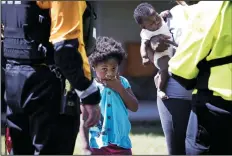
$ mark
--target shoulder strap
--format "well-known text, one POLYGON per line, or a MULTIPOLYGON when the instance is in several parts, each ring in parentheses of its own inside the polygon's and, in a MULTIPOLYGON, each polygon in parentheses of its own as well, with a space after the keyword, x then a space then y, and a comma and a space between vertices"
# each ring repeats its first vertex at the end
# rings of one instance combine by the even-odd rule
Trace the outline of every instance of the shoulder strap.
POLYGON ((228 56, 222 58, 219 58, 208 61, 207 62, 206 58, 200 62, 199 62, 198 66, 197 64, 198 69, 204 70, 208 70, 213 67, 218 66, 220 66, 226 64, 232 63, 232 55, 228 56))
MULTIPOLYGON (((208 61, 207 62, 206 58, 199 62, 197 66, 197 67, 199 70, 199 72, 197 78, 196 89, 201 90, 209 91, 208 88, 208 83, 211 72, 210 68, 217 66, 220 66, 226 64, 232 63, 232 55, 229 55, 231 56, 227 56, 222 58, 215 59, 208 61)), ((210 55, 210 52, 209 53, 210 55)))
POLYGON ((232 63, 232 55, 229 56, 228 56, 221 58, 215 59, 208 61, 208 65, 211 69, 211 67, 220 66, 226 64, 232 63))

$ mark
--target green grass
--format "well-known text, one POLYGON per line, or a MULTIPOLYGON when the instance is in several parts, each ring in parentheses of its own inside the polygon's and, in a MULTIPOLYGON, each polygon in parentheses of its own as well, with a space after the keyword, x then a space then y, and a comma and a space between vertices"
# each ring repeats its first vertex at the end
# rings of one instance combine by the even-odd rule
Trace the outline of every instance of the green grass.
POLYGON ((3 136, 1 136, 1 155, 5 155, 5 137, 3 136))
MULTIPOLYGON (((165 155, 169 154, 167 152, 165 140, 160 124, 151 124, 153 125, 146 123, 137 123, 132 125, 132 128, 130 136, 132 143, 132 149, 133 155, 165 155)), ((82 154, 81 148, 81 144, 80 137, 78 136, 76 141, 75 152, 74 150, 74 155, 82 154)), ((2 155, 4 155, 5 149, 4 143, 5 139, 3 136, 1 139, 2 150, 2 155)))
POLYGON ((166 144, 163 132, 160 124, 155 124, 151 125, 148 123, 138 123, 140 124, 132 125, 132 128, 130 136, 132 143, 132 151, 133 155, 165 155, 169 154, 167 152, 166 144))

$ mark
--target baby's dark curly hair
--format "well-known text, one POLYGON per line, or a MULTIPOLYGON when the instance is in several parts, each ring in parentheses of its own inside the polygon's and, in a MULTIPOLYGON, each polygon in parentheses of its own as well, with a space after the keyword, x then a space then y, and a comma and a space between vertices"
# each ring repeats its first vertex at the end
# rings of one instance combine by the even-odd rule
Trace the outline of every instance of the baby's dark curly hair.
POLYGON ((150 4, 145 2, 140 4, 135 8, 134 12, 134 16, 133 14, 135 20, 137 24, 142 24, 143 21, 142 21, 144 17, 150 16, 151 14, 151 10, 155 11, 154 7, 150 4))
POLYGON ((112 58, 118 61, 118 65, 120 65, 123 60, 126 56, 126 54, 121 44, 112 38, 108 37, 101 37, 103 36, 96 38, 96 43, 94 47, 93 48, 91 55, 89 57, 89 61, 92 67, 94 67, 98 65, 99 63, 104 62, 112 58))

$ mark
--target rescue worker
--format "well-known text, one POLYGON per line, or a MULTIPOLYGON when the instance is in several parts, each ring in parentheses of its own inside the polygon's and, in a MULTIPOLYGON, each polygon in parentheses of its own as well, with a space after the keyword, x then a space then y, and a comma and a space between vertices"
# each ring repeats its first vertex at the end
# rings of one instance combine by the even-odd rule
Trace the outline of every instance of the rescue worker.
MULTIPOLYGON (((37 3, 41 8, 50 9, 50 14, 52 23, 51 26, 51 32, 50 41, 54 44, 55 52, 55 63, 60 69, 62 73, 67 79, 75 90, 81 100, 81 102, 85 108, 82 114, 86 121, 86 115, 100 114, 100 110, 98 104, 100 97, 99 91, 92 78, 89 64, 88 59, 86 55, 85 46, 83 36, 83 21, 82 17, 87 6, 85 1, 37 1, 37 3), (82 92, 79 90, 86 90, 86 92, 82 92)), ((60 121, 60 125, 64 127, 63 132, 65 135, 62 136, 65 140, 67 136, 70 136, 69 142, 64 140, 62 149, 63 153, 68 154, 72 154, 74 149, 76 137, 79 129, 80 119, 80 112, 79 114, 72 111, 75 114, 70 114, 70 111, 67 116, 64 114, 60 121), (68 130, 72 127, 72 131, 68 130)), ((85 122, 86 126, 93 126, 98 119, 97 115, 94 121, 88 124, 89 121, 85 122)))
POLYGON ((211 155, 226 154, 232 155, 232 87, 231 83, 232 77, 232 21, 232 1, 201 1, 195 5, 195 14, 190 18, 188 27, 182 37, 176 53, 169 62, 169 70, 174 78, 187 89, 193 89, 192 109, 188 125, 186 140, 186 154, 190 155, 207 154, 211 155))
POLYGON ((3 27, 4 27, 1 23, 1 98, 2 96, 1 101, 1 123, 2 127, 5 127, 5 121, 4 119, 6 111, 6 105, 5 101, 3 97, 4 97, 5 85, 5 71, 6 61, 3 55, 3 37, 4 39, 3 32, 3 27))
MULTIPOLYGON (((11 154, 21 155, 54 154, 67 154, 63 149, 66 142, 68 147, 71 136, 66 136, 66 138, 60 137, 64 135, 62 130, 63 126, 59 123, 62 119, 63 122, 69 120, 60 115, 61 99, 63 90, 59 72, 53 68, 52 72, 49 67, 54 63, 53 50, 53 45, 49 42, 51 22, 49 9, 41 9, 36 3, 36 1, 1 1, 2 5, 2 22, 4 25, 4 55, 7 60, 5 76, 7 112, 7 123, 10 130, 10 134, 12 141, 12 149, 11 154)), ((79 84, 81 85, 75 88, 78 89, 81 98, 87 111, 87 126, 94 125, 97 121, 99 115, 97 107, 93 104, 97 104, 100 99, 99 91, 94 86, 91 81, 84 76, 81 64, 78 68, 79 73, 69 76, 75 79, 76 85, 79 84)), ((65 65, 69 66, 68 60, 65 65)), ((82 62, 81 56, 79 58, 80 62, 82 62)), ((73 132, 71 128, 69 132, 73 132)))

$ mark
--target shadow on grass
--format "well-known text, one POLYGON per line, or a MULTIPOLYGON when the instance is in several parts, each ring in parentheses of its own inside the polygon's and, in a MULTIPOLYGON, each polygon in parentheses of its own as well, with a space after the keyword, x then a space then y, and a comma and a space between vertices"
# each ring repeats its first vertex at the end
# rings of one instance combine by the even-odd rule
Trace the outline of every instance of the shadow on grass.
POLYGON ((132 122, 131 134, 144 134, 149 135, 164 136, 163 129, 162 131, 161 123, 158 121, 150 122, 146 122, 147 121, 143 122, 132 122))

